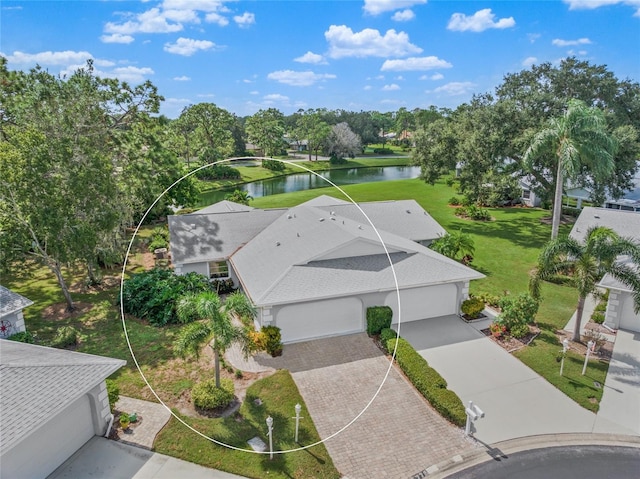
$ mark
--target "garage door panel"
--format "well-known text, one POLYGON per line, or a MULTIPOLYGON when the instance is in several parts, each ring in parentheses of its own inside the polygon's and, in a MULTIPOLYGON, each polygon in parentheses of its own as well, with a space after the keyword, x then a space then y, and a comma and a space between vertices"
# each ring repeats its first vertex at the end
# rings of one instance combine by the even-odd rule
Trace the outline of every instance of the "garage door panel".
POLYGON ((313 302, 286 306, 277 312, 275 324, 281 329, 283 343, 299 341, 322 337, 358 332, 363 330, 363 323, 362 302, 357 298, 342 298, 338 299, 313 302))
POLYGON ((45 478, 95 435, 90 404, 88 396, 84 395, 52 418, 10 450, 3 454, 2 460, 1 479, 40 478, 45 478))
MULTIPOLYGON (((402 322, 409 322, 434 317, 457 314, 457 289, 455 284, 444 284, 420 288, 406 289, 400 291, 400 302, 402 318, 402 322)), ((388 293, 385 304, 391 307, 393 311, 393 324, 398 324, 399 312, 397 297, 397 292, 388 293)))
POLYGON ((624 293, 624 299, 620 309, 620 319, 618 327, 621 329, 623 329, 636 332, 640 332, 640 315, 637 315, 634 310, 633 297, 628 293, 624 293))

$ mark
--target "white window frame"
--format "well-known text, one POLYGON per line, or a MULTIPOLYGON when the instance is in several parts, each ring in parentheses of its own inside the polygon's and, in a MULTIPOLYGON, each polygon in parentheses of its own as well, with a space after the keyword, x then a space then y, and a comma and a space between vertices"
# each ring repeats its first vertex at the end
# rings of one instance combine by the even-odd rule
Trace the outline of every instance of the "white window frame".
POLYGON ((208 275, 210 280, 214 280, 227 279, 229 278, 229 266, 227 261, 211 261, 207 263, 208 269, 208 275), (219 267, 223 264, 223 268, 219 267), (211 268, 213 264, 214 268, 211 268))

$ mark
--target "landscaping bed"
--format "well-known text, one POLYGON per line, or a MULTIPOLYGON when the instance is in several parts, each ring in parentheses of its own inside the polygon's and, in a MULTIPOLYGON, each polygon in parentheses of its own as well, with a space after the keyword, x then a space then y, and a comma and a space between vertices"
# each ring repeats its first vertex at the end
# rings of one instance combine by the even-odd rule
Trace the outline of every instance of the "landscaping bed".
POLYGON ((520 339, 509 335, 504 335, 497 337, 492 333, 490 328, 482 329, 482 333, 508 352, 510 353, 529 345, 540 333, 540 328, 536 325, 528 325, 530 332, 520 339))

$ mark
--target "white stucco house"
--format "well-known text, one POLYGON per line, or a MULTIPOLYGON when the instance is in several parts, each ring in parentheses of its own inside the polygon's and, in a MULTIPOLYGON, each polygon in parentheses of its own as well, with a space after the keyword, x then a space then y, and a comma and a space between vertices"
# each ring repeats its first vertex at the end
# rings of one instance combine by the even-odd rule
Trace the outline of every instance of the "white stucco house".
POLYGON ((469 281, 484 277, 474 270, 426 248, 432 241, 445 234, 445 230, 414 200, 363 203, 358 206, 326 195, 292 208, 263 210, 223 201, 192 214, 169 216, 170 243, 173 264, 177 275, 193 271, 213 278, 232 278, 258 309, 256 328, 272 324, 280 328, 285 343, 364 331, 366 327, 366 311, 368 307, 386 305, 394 310, 393 322, 397 323, 400 311, 404 322, 458 313, 462 301, 468 297, 469 281), (392 260, 400 293, 400 309, 398 303, 392 260))
POLYGON ((95 435, 105 435, 111 416, 106 388, 105 379, 126 363, 121 360, 5 340, 0 340, 0 395, 1 399, 0 416, 0 478, 5 479, 20 479, 45 478, 95 435))
MULTIPOLYGON (((569 235, 579 241, 583 241, 589 228, 600 226, 604 226, 612 229, 620 236, 634 239, 640 242, 640 215, 632 211, 618 210, 606 208, 585 207, 581 212, 569 235)), ((640 332, 640 315, 634 312, 634 303, 631 289, 608 274, 600 281, 599 286, 609 290, 609 296, 605 318, 605 325, 613 329, 623 329, 640 332)), ((629 258, 620 258, 620 261, 629 261, 629 258)))
POLYGON ((17 333, 26 331, 26 328, 23 315, 23 310, 27 307, 33 304, 33 302, 21 295, 10 290, 0 284, 0 338, 6 338, 17 333))

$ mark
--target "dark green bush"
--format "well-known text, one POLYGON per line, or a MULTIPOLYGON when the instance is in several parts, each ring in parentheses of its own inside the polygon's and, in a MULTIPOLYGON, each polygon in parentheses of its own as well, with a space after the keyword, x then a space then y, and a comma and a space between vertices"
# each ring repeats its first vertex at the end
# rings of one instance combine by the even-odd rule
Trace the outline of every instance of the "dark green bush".
POLYGON ((381 330, 386 328, 390 328, 393 314, 392 309, 388 306, 367 307, 366 317, 367 323, 367 333, 371 336, 380 334, 381 330))
POLYGON ((194 273, 189 273, 185 275, 176 275, 170 270, 156 268, 135 275, 124 281, 122 299, 124 312, 138 318, 148 320, 150 324, 158 326, 174 323, 178 323, 176 312, 176 303, 181 297, 187 294, 208 291, 212 289, 210 282, 205 276, 194 273))
POLYGON ((385 328, 380 331, 380 341, 385 348, 388 340, 398 338, 397 332, 392 329, 388 328, 385 328))
POLYGON ((516 324, 510 328, 509 333, 513 338, 519 339, 525 337, 529 332, 529 328, 527 324, 516 324))
POLYGON ((198 179, 205 180, 239 179, 241 179, 241 175, 238 170, 228 165, 217 164, 203 169, 198 171, 194 174, 198 179))
POLYGON ((605 301, 601 301, 596 305, 595 310, 596 311, 601 312, 605 312, 607 307, 607 302, 605 301))
POLYGON ((388 148, 374 148, 373 151, 373 153, 378 154, 393 154, 393 150, 388 148))
POLYGON ((466 300, 462 302, 461 309, 462 313, 472 319, 478 318, 484 309, 485 303, 479 298, 474 297, 466 300))
POLYGON ((233 280, 230 278, 226 278, 228 279, 218 280, 218 279, 211 281, 212 289, 219 294, 228 294, 234 292, 236 289, 233 280))
POLYGON ((603 312, 599 311, 595 311, 592 315, 591 318, 595 323, 599 324, 603 324, 605 320, 605 315, 603 312))
POLYGON ((265 350, 273 357, 280 356, 282 353, 281 330, 275 326, 263 326, 261 330, 264 336, 265 340, 265 350))
POLYGON ((62 326, 56 330, 56 334, 54 338, 50 344, 51 347, 62 348, 66 348, 71 346, 75 346, 78 342, 79 333, 77 329, 71 326, 62 326))
POLYGON ((449 205, 456 206, 460 205, 460 200, 459 198, 454 196, 449 199, 448 202, 449 205))
POLYGON ((119 389, 115 381, 108 379, 106 381, 106 386, 108 394, 108 399, 111 412, 114 410, 116 404, 119 399, 119 389))
POLYGON ((563 206, 562 209, 562 214, 568 216, 574 217, 576 218, 580 215, 581 211, 582 210, 574 207, 569 207, 563 206))
POLYGON ((450 176, 446 178, 445 182, 447 186, 452 187, 455 183, 455 178, 450 176))
POLYGON ((461 427, 465 425, 466 421, 466 416, 465 407, 458 395, 455 392, 448 389, 440 388, 430 389, 428 400, 439 413, 454 424, 461 427))
POLYGON ((528 324, 533 323, 538 310, 539 304, 537 300, 527 293, 520 293, 522 294, 505 296, 500 300, 499 304, 502 311, 497 322, 504 325, 511 331, 515 325, 522 324, 528 324))
POLYGON ((499 308, 499 303, 501 298, 500 296, 484 292, 477 292, 479 293, 474 293, 471 297, 479 299, 486 304, 495 308, 499 308))
POLYGON ((195 406, 200 409, 211 410, 221 409, 227 407, 234 399, 234 389, 233 380, 226 378, 222 378, 220 382, 221 387, 217 388, 214 379, 207 380, 194 385, 191 391, 191 397, 195 406))
POLYGON ((35 336, 30 332, 29 331, 25 331, 23 332, 19 332, 12 335, 7 338, 8 340, 25 343, 31 344, 35 344, 36 340, 35 336))
POLYGON ((266 169, 268 169, 272 171, 276 171, 280 172, 285 170, 285 164, 282 162, 275 160, 262 160, 262 162, 261 166, 266 169))

